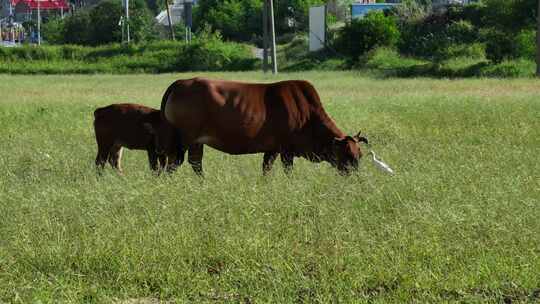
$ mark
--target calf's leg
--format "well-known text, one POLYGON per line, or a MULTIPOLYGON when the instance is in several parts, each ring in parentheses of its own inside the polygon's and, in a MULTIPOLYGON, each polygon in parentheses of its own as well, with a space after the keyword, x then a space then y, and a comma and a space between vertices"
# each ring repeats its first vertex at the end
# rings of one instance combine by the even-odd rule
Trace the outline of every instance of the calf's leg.
POLYGON ((168 163, 167 156, 165 155, 158 155, 157 158, 159 165, 159 169, 161 170, 165 170, 165 167, 166 169, 168 163))
POLYGON ((266 152, 264 153, 262 169, 263 169, 263 175, 266 176, 272 168, 273 164, 277 157, 279 153, 275 152, 266 152))
POLYGON ((121 146, 117 145, 113 145, 112 149, 110 151, 108 159, 111 166, 116 169, 121 173, 122 173, 121 162, 122 150, 123 150, 121 146))

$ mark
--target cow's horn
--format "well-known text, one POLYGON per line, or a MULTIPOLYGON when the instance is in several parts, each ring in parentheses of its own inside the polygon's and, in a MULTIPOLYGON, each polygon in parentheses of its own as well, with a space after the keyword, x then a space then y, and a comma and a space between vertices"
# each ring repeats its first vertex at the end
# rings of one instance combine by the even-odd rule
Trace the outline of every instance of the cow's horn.
POLYGON ((359 135, 361 135, 361 131, 359 131, 353 138, 358 142, 365 142, 363 143, 369 144, 367 138, 366 138, 362 136, 359 135))

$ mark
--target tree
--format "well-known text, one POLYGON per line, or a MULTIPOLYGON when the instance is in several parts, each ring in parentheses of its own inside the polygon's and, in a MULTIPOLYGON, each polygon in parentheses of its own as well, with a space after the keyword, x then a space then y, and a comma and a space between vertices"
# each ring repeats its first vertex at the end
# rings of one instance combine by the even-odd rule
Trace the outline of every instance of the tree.
MULTIPOLYGON (((84 45, 97 45, 111 43, 118 43, 121 39, 121 28, 118 24, 120 19, 124 12, 122 6, 121 1, 109 0, 105 0, 92 7, 78 10, 72 15, 62 20, 54 20, 45 25, 45 34, 52 38, 49 41, 53 43, 62 43, 84 45)), ((130 28, 131 36, 134 41, 144 41, 153 38, 153 17, 144 0, 130 0, 130 28)))
POLYGON ((385 46, 391 47, 396 45, 399 39, 400 34, 394 17, 389 16, 385 16, 383 12, 377 11, 371 11, 363 19, 355 19, 349 24, 344 27, 340 30, 339 37, 336 42, 336 48, 346 53, 355 61, 360 56, 375 48, 385 46))
POLYGON ((91 32, 91 21, 90 16, 88 11, 84 10, 80 10, 72 15, 64 19, 63 28, 63 43, 71 44, 75 44, 82 45, 89 44, 91 32))
MULTIPOLYGON (((197 6, 194 7, 194 20, 195 30, 202 28, 204 24, 208 24, 215 30, 219 30, 225 39, 241 41, 251 41, 255 38, 259 39, 262 33, 262 8, 263 0, 199 0, 197 6)), ((301 31, 307 31, 308 27, 309 9, 310 6, 324 4, 324 0, 280 0, 274 2, 276 32, 279 35, 301 31)))
POLYGON ((309 24, 309 8, 312 6, 322 5, 326 1, 318 0, 280 0, 274 2, 275 7, 276 31, 277 33, 282 34, 300 31, 307 31, 309 24))
POLYGON ((225 39, 240 41, 250 41, 255 37, 260 35, 262 31, 261 27, 262 21, 262 0, 201 0, 194 8, 194 22, 195 30, 199 30, 208 25, 214 30, 219 30, 225 39))
POLYGON ((536 52, 537 52, 536 62, 537 66, 537 70, 536 73, 537 77, 540 77, 540 0, 538 0, 537 15, 537 48, 536 52))
POLYGON ((101 2, 90 11, 91 29, 91 34, 88 43, 94 45, 118 42, 121 40, 121 28, 117 25, 123 13, 121 2, 117 1, 106 0, 101 2))

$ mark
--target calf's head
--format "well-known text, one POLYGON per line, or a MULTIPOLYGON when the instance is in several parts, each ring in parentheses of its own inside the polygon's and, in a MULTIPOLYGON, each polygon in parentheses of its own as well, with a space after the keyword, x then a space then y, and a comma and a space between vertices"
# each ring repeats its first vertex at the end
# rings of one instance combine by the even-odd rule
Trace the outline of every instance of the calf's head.
POLYGON ((169 168, 177 162, 178 150, 180 143, 175 128, 168 123, 160 119, 160 120, 151 121, 144 124, 145 129, 152 135, 153 144, 155 152, 159 155, 167 156, 168 161, 167 162, 169 168))
POLYGON ((367 138, 360 136, 360 131, 357 135, 353 136, 346 136, 342 138, 334 138, 332 146, 332 165, 336 167, 342 174, 348 174, 358 169, 359 160, 363 155, 359 145, 360 141, 368 144, 367 138))

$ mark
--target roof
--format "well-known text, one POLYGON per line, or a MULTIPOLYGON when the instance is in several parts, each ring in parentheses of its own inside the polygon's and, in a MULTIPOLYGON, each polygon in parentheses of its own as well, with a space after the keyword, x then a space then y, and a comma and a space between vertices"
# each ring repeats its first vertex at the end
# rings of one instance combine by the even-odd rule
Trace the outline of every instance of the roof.
POLYGON ((38 7, 38 1, 39 1, 39 8, 43 10, 58 10, 62 9, 67 10, 69 9, 69 6, 66 0, 16 0, 11 0, 12 5, 15 6, 20 3, 22 3, 29 7, 31 9, 37 9, 38 7))

